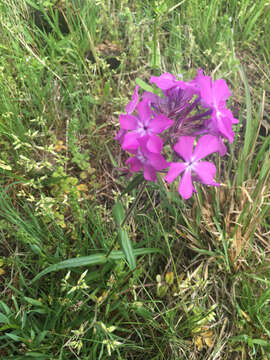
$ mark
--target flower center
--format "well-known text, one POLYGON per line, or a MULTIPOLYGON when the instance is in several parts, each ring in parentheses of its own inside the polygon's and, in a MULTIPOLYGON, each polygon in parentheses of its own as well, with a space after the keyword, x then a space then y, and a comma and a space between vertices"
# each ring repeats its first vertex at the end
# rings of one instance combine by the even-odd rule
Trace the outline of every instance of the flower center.
POLYGON ((139 136, 143 136, 150 133, 148 125, 144 123, 140 122, 138 127, 137 129, 137 133, 141 135, 139 136))
POLYGON ((137 157, 142 164, 148 164, 149 162, 149 161, 145 155, 144 157, 144 154, 139 150, 137 154, 137 157))
POLYGON ((194 170, 195 166, 196 166, 196 162, 195 162, 193 157, 191 157, 191 159, 189 161, 185 162, 186 167, 186 171, 189 171, 194 170))

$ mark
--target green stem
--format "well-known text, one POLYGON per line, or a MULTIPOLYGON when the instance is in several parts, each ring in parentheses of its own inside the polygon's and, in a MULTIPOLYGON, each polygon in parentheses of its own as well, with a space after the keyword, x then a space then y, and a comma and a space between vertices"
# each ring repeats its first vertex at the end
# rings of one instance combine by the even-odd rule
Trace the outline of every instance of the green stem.
POLYGON ((147 183, 148 182, 144 180, 140 187, 139 192, 135 200, 128 211, 124 219, 121 224, 121 227, 123 227, 126 223, 130 217, 133 210, 137 205, 142 195, 147 183))
POLYGON ((156 209, 154 205, 150 195, 148 191, 147 190, 147 194, 150 202, 155 213, 159 224, 162 230, 164 237, 169 253, 172 263, 175 276, 178 286, 178 279, 176 266, 171 249, 170 244, 169 242, 167 233, 165 231, 156 209))
POLYGON ((155 71, 157 67, 157 16, 155 13, 154 18, 154 23, 153 40, 153 65, 155 71))
MULTIPOLYGON (((131 206, 128 210, 125 217, 122 222, 120 226, 120 228, 123 228, 126 223, 129 219, 131 215, 134 208, 135 208, 139 201, 142 195, 147 183, 148 182, 144 180, 144 182, 142 183, 137 196, 135 200, 131 206)), ((115 243, 117 239, 118 235, 117 235, 113 241, 111 247, 106 255, 106 258, 108 258, 113 250, 115 243)))

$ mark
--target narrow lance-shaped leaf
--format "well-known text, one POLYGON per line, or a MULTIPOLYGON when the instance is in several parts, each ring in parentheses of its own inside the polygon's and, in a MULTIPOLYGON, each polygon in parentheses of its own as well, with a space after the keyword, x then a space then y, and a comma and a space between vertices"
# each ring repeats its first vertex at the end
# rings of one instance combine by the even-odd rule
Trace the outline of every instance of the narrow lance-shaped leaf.
POLYGON ((150 92, 155 93, 155 89, 150 85, 145 82, 141 79, 140 78, 136 78, 136 80, 135 80, 137 85, 139 86, 144 90, 150 92))
MULTIPOLYGON (((52 272, 58 271, 60 270, 67 269, 84 266, 96 265, 100 265, 112 260, 114 261, 118 261, 125 258, 125 254, 121 251, 112 251, 110 255, 107 258, 105 253, 92 254, 88 256, 69 259, 50 266, 45 269, 38 274, 34 278, 31 282, 31 284, 39 279, 43 276, 52 272)), ((153 253, 163 253, 159 249, 153 248, 140 248, 133 250, 135 256, 145 255, 153 253)))
POLYGON ((114 205, 112 210, 112 214, 115 222, 119 228, 125 217, 125 212, 122 204, 120 203, 122 202, 117 201, 114 205))
POLYGON ((138 188, 139 185, 144 182, 144 177, 142 173, 140 173, 132 179, 126 187, 121 194, 121 196, 122 196, 127 193, 130 193, 133 189, 138 188))
POLYGON ((118 227, 118 234, 120 242, 121 247, 131 270, 135 269, 136 265, 136 260, 133 249, 127 230, 122 228, 121 225, 122 224, 125 217, 125 211, 123 205, 119 201, 115 203, 115 204, 112 211, 114 219, 118 227))
POLYGON ((129 238, 128 233, 127 231, 123 229, 119 229, 119 231, 118 231, 121 247, 131 270, 134 270, 136 267, 136 260, 133 249, 132 244, 129 238))

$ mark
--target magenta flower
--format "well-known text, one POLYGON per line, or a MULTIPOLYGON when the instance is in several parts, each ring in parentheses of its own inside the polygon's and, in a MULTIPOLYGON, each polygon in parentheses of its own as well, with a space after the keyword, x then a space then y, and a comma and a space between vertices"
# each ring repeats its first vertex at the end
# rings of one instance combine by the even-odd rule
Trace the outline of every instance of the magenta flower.
POLYGON ((191 198, 193 192, 197 192, 193 185, 192 180, 197 180, 204 184, 215 186, 219 186, 219 184, 214 181, 216 170, 215 166, 211 162, 205 161, 199 161, 208 155, 217 151, 219 146, 217 137, 210 135, 203 135, 199 140, 193 152, 193 148, 195 137, 189 136, 182 136, 174 147, 174 151, 185 161, 180 163, 174 162, 170 163, 170 167, 167 175, 165 179, 168 183, 172 183, 182 172, 184 172, 179 184, 178 190, 181 196, 185 199, 191 198), (194 177, 193 172, 198 176, 194 177))
POLYGON ((132 99, 125 107, 126 113, 119 116, 120 130, 115 138, 119 141, 123 149, 134 155, 126 161, 130 168, 125 170, 126 175, 143 170, 145 180, 155 181, 158 171, 167 172, 166 181, 170 183, 180 176, 178 191, 184 199, 190 198, 195 190, 194 181, 213 186, 220 186, 215 182, 216 168, 210 161, 202 161, 207 155, 217 152, 223 157, 227 151, 224 139, 232 143, 234 136, 233 127, 238 121, 227 107, 226 103, 231 94, 226 82, 222 79, 214 81, 208 76, 204 76, 203 71, 199 69, 195 78, 187 82, 178 80, 174 75, 168 73, 150 77, 150 83, 155 84, 159 89, 158 93, 145 91, 139 97, 139 87, 136 86, 132 99), (166 150, 166 159, 161 155, 163 146, 166 150), (175 162, 166 162, 168 156, 168 161, 172 160, 175 162))
POLYGON ((164 98, 155 94, 148 92, 144 92, 142 95, 143 99, 148 99, 153 109, 153 111, 156 115, 163 114, 169 118, 175 120, 182 119, 188 115, 194 108, 198 103, 198 101, 191 103, 194 94, 188 90, 183 90, 178 87, 173 87, 165 91, 165 96, 164 98))
POLYGON ((176 80, 175 76, 169 73, 165 73, 158 77, 154 76, 153 75, 150 79, 150 83, 155 83, 157 87, 164 91, 166 95, 166 91, 175 87, 184 90, 188 90, 194 94, 198 94, 199 92, 199 88, 196 79, 188 82, 180 81, 181 80, 176 80))
POLYGON ((220 156, 224 156, 227 152, 227 149, 224 143, 222 138, 222 134, 220 132, 217 128, 216 124, 214 123, 212 119, 208 119, 204 121, 204 125, 207 132, 207 133, 217 137, 218 143, 218 151, 220 155, 220 156))
POLYGON ((125 135, 126 135, 127 131, 123 129, 120 129, 117 133, 115 137, 114 136, 114 140, 116 140, 121 144, 123 143, 125 135))
POLYGON ((144 174, 144 178, 149 181, 156 181, 156 172, 167 168, 169 164, 160 153, 154 153, 149 151, 147 145, 148 140, 148 136, 138 139, 139 146, 134 152, 135 156, 128 159, 125 163, 130 165, 130 172, 137 172, 143 170, 144 174))
MULTIPOLYGON (((139 101, 139 97, 138 92, 139 88, 138 84, 135 88, 132 98, 132 100, 127 104, 125 109, 127 114, 132 114, 132 113, 135 109, 139 101)), ((117 134, 114 138, 115 140, 119 141, 120 144, 122 144, 124 140, 124 138, 128 130, 120 129, 117 134)))
POLYGON ((157 134, 161 133, 173 125, 173 120, 168 119, 165 115, 162 114, 152 117, 153 115, 151 107, 148 99, 144 99, 137 104, 138 117, 133 115, 128 114, 126 115, 122 114, 119 118, 120 124, 121 129, 126 130, 132 130, 126 134, 122 144, 122 148, 128 151, 135 150, 139 147, 139 143, 138 139, 147 136, 147 147, 150 152, 157 153, 161 153, 163 145, 163 141, 157 134))
MULTIPOLYGON (((152 76, 149 82, 154 83, 164 92, 164 98, 149 92, 142 93, 143 98, 148 98, 155 114, 163 113, 169 118, 174 120, 174 126, 169 131, 168 136, 174 140, 182 136, 196 136, 205 134, 209 132, 207 120, 211 120, 211 126, 212 122, 210 116, 214 110, 208 108, 210 107, 205 108, 200 105, 201 96, 198 82, 198 78, 201 74, 199 71, 197 77, 189 82, 177 81, 173 74, 165 73, 158 77, 152 76)), ((222 141, 220 153, 226 152, 226 147, 224 151, 224 148, 222 141)), ((220 132, 216 131, 214 135, 218 136, 220 132)))
POLYGON ((212 82, 211 77, 203 75, 203 71, 199 68, 198 73, 196 80, 200 89, 201 102, 204 107, 210 107, 213 111, 211 116, 211 120, 213 121, 212 127, 214 128, 214 132, 219 131, 221 135, 228 139, 232 144, 234 136, 234 133, 232 129, 232 124, 238 123, 238 120, 234 118, 232 112, 226 108, 226 100, 232 95, 224 79, 220 79, 212 82))
POLYGON ((138 96, 139 87, 140 86, 136 85, 132 98, 132 100, 127 104, 125 109, 127 114, 131 114, 135 109, 139 101, 139 94, 138 96))
POLYGON ((159 76, 160 77, 152 76, 150 79, 150 83, 155 83, 157 87, 158 87, 162 90, 167 90, 177 85, 177 81, 174 75, 173 75, 169 73, 165 73, 159 76))

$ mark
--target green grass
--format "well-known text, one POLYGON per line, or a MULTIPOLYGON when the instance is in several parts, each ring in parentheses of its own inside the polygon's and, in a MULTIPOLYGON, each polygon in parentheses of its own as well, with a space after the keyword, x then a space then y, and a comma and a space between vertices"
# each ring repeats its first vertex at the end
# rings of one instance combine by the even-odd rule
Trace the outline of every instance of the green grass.
POLYGON ((65 1, 1 0, 0 5, 0 173, 0 359, 48 359, 52 360, 85 359, 213 359, 270 359, 269 287, 270 281, 269 245, 270 235, 270 161, 269 136, 265 136, 269 110, 269 41, 270 7, 268 1, 201 1, 197 0, 175 1, 65 1), (138 78, 144 81, 165 71, 183 75, 185 79, 193 78, 199 66, 215 78, 225 78, 233 93, 231 108, 241 122, 235 127, 236 137, 224 159, 217 158, 218 177, 223 185, 219 189, 201 188, 193 199, 183 203, 174 187, 169 190, 161 177, 156 184, 140 185, 141 177, 130 183, 117 175, 113 168, 123 166, 125 159, 113 137, 118 129, 118 119, 133 91, 138 78))

